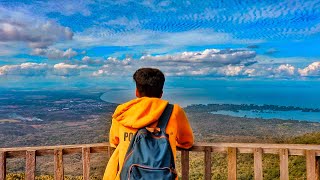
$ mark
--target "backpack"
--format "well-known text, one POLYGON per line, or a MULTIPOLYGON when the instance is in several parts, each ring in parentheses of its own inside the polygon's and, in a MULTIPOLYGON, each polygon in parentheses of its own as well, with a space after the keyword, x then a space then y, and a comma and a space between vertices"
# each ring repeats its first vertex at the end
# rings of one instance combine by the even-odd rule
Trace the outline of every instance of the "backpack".
POLYGON ((174 159, 173 153, 169 141, 169 135, 165 131, 168 122, 172 112, 173 108, 173 104, 168 104, 165 109, 158 121, 157 128, 151 128, 145 127, 138 130, 135 134, 131 141, 127 152, 125 157, 124 162, 120 175, 120 180, 170 180, 175 179, 177 175, 175 168, 174 159))

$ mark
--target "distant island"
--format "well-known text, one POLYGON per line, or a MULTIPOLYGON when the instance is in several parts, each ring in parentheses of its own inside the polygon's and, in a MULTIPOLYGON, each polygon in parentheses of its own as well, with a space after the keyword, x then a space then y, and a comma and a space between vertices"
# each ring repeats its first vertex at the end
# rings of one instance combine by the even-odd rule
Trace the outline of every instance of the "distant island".
POLYGON ((264 111, 268 110, 275 111, 292 111, 311 112, 320 112, 320 108, 308 108, 289 106, 267 105, 267 104, 262 105, 248 104, 210 104, 206 105, 200 104, 196 104, 188 106, 185 109, 189 111, 195 111, 200 112, 198 111, 207 112, 218 111, 225 110, 237 112, 240 110, 247 111, 253 111, 251 110, 260 111, 264 111))

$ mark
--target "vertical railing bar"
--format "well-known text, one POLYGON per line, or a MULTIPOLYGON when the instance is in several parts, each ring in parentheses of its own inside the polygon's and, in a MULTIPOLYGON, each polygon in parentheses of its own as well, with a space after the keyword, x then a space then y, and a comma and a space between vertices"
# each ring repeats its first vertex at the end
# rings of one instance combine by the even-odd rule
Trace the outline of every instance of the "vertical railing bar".
POLYGON ((82 149, 82 153, 83 169, 83 179, 86 180, 90 180, 90 147, 83 147, 82 149))
POLYGON ((26 170, 25 179, 28 180, 33 180, 35 179, 36 163, 36 151, 34 150, 30 150, 32 151, 26 151, 26 168, 25 172, 26 170))
POLYGON ((64 178, 64 173, 63 156, 63 150, 61 149, 54 149, 54 179, 57 180, 63 180, 64 178))
POLYGON ((262 148, 255 148, 254 151, 254 174, 255 180, 262 180, 263 178, 263 174, 262 159, 262 155, 263 153, 262 148))
POLYGON ((0 151, 0 180, 5 180, 6 178, 6 152, 4 151, 0 151))
POLYGON ((108 148, 107 154, 108 152, 108 159, 109 157, 109 160, 112 155, 112 147, 108 146, 108 147, 107 150, 108 148))
POLYGON ((316 156, 316 173, 315 171, 316 175, 316 180, 319 180, 320 178, 320 157, 316 156))
POLYGON ((189 151, 187 150, 181 150, 181 165, 182 171, 181 169, 182 173, 182 180, 188 180, 189 178, 189 151))
POLYGON ((233 147, 229 147, 227 148, 228 156, 228 180, 236 180, 237 178, 237 149, 233 147))
POLYGON ((211 180, 211 147, 205 147, 205 156, 204 154, 205 169, 204 173, 205 180, 211 180))
POLYGON ((314 150, 306 150, 306 164, 307 176, 307 180, 316 180, 316 155, 314 150))
POLYGON ((280 179, 283 180, 289 180, 288 162, 288 149, 281 149, 279 150, 280 164, 280 179))

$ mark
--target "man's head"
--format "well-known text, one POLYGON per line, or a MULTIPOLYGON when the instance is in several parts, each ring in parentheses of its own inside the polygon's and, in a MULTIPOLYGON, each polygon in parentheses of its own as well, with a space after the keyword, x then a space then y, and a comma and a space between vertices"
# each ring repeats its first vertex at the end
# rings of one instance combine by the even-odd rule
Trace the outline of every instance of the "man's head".
POLYGON ((165 79, 164 75, 159 69, 151 68, 140 68, 134 73, 133 78, 136 84, 136 96, 139 97, 154 97, 161 98, 162 96, 165 79))

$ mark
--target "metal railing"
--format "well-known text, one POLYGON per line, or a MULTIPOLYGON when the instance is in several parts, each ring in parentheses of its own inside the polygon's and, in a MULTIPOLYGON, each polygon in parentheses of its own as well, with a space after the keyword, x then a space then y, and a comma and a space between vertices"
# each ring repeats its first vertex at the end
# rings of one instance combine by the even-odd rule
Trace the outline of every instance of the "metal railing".
MULTIPOLYGON (((211 179, 211 166, 212 161, 211 152, 227 153, 228 162, 228 180, 235 180, 237 177, 237 154, 250 153, 254 155, 254 178, 257 180, 263 179, 262 154, 274 154, 279 155, 280 163, 280 180, 289 180, 288 161, 289 156, 305 156, 306 160, 306 172, 308 180, 319 180, 319 172, 320 162, 318 157, 320 156, 320 145, 287 144, 267 144, 245 143, 196 143, 191 149, 185 150, 179 149, 181 152, 181 175, 183 180, 189 179, 189 151, 204 152, 204 179, 208 180, 211 179)), ((113 150, 108 143, 99 143, 97 144, 69 145, 53 146, 28 147, 14 148, 0 148, 0 180, 6 180, 6 169, 7 159, 12 158, 25 158, 26 162, 25 171, 25 180, 34 180, 35 178, 36 157, 41 156, 54 155, 54 178, 57 180, 62 180, 64 177, 64 170, 63 155, 82 153, 83 179, 86 180, 90 180, 90 153, 96 153, 107 152, 109 157, 112 155, 113 150)))

